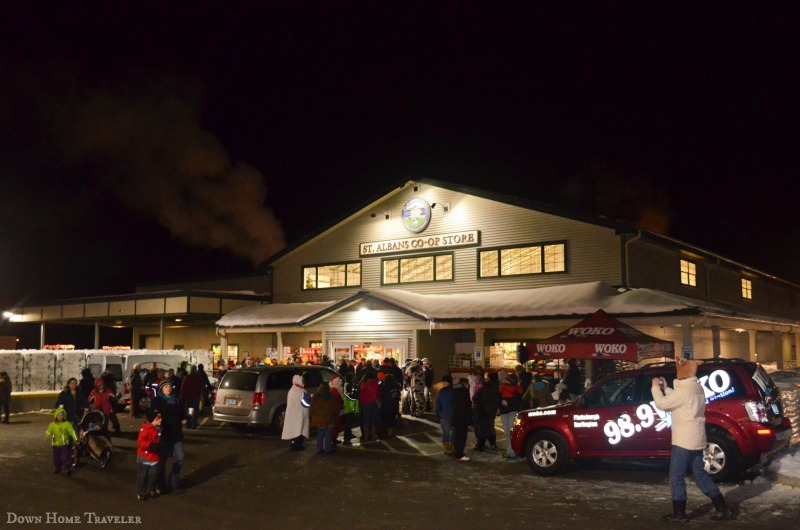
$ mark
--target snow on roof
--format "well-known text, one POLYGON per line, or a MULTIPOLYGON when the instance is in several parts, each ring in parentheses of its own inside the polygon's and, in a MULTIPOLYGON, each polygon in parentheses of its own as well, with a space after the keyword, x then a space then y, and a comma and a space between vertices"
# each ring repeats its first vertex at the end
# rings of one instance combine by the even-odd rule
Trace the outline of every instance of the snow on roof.
POLYGON ((397 289, 385 289, 377 291, 363 291, 343 301, 260 305, 241 308, 226 315, 216 323, 221 327, 240 327, 272 325, 302 325, 304 321, 317 320, 312 317, 338 304, 344 307, 360 299, 371 299, 416 315, 422 320, 482 320, 549 317, 584 317, 602 309, 613 315, 651 315, 694 310, 752 318, 766 318, 774 322, 779 319, 734 311, 721 305, 650 289, 617 289, 603 282, 590 282, 579 284, 526 289, 485 291, 470 293, 436 294, 423 294, 397 289))
MULTIPOLYGON (((531 289, 487 291, 472 293, 440 294, 422 294, 401 290, 364 291, 351 298, 367 297, 418 315, 426 320, 467 319, 495 319, 563 315, 585 315, 594 313, 600 307, 611 313, 658 313, 686 309, 694 306, 655 291, 638 290, 621 293, 602 281, 581 284, 531 289)), ((249 306, 238 309, 222 317, 216 324, 221 327, 245 327, 269 325, 298 325, 304 320, 333 306, 336 302, 312 302, 305 303, 271 304, 249 306)))
POLYGON ((489 319, 592 314, 600 308, 611 314, 646 313, 660 313, 688 309, 696 305, 656 291, 641 289, 622 292, 603 282, 588 283, 528 289, 487 291, 471 293, 439 294, 421 294, 400 290, 386 290, 368 293, 371 297, 416 313, 427 319, 440 320, 463 319, 489 319))
POLYGON ((253 305, 240 308, 225 315, 215 324, 220 327, 244 327, 268 325, 297 325, 303 320, 326 309, 336 303, 335 301, 325 302, 293 303, 253 305))

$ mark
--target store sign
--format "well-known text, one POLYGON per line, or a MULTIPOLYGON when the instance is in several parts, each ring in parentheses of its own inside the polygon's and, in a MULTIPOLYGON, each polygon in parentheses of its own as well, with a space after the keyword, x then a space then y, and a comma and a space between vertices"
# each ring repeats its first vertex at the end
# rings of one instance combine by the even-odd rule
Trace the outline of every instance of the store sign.
POLYGON ((403 225, 408 231, 415 233, 419 233, 425 230, 431 221, 432 210, 428 202, 420 198, 413 198, 406 202, 401 212, 401 217, 403 225))
POLYGON ((479 245, 479 231, 478 230, 460 232, 444 234, 426 237, 409 238, 367 243, 360 244, 360 256, 376 255, 390 253, 459 247, 479 245))
POLYGON ((569 329, 568 334, 570 336, 583 336, 581 337, 589 336, 602 335, 610 335, 614 333, 614 327, 574 327, 569 329))

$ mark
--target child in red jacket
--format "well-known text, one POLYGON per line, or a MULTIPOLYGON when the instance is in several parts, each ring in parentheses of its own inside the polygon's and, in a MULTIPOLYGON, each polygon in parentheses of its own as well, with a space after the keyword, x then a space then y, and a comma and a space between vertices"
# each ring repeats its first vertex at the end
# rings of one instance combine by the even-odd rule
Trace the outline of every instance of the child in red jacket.
POLYGON ((158 447, 160 436, 161 415, 150 408, 147 412, 147 420, 142 424, 137 443, 137 486, 138 492, 137 499, 146 500, 151 497, 156 497, 161 493, 155 488, 156 476, 156 468, 159 460, 158 447))

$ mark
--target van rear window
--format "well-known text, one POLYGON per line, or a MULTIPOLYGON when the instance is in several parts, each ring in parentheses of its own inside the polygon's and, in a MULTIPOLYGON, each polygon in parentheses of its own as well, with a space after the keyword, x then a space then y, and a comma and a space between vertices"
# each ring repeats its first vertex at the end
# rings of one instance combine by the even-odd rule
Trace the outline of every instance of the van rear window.
POLYGON ((122 375, 122 366, 118 364, 106 364, 106 370, 111 373, 116 381, 120 381, 123 379, 122 375))
POLYGON ((235 372, 229 371, 223 378, 220 384, 220 388, 225 389, 248 391, 255 391, 258 378, 258 374, 251 372, 235 372))

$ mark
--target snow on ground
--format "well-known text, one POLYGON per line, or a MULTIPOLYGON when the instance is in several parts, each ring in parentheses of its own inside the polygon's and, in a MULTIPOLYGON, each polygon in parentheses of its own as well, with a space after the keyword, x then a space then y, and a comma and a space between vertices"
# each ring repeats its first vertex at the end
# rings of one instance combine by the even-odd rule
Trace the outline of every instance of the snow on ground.
MULTIPOLYGON (((769 470, 782 476, 798 479, 800 481, 800 451, 798 447, 790 448, 786 453, 775 458, 769 466, 769 470)), ((800 482, 798 484, 800 487, 800 482)))

